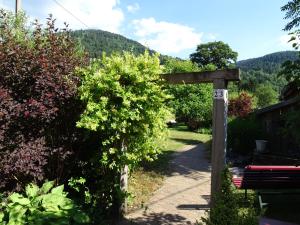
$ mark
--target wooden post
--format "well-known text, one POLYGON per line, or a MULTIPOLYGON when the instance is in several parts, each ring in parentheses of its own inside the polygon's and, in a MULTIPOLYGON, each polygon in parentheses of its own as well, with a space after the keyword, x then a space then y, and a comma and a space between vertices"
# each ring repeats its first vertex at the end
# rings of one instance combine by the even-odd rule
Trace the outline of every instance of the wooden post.
POLYGON ((215 206, 214 205, 214 199, 216 194, 220 192, 221 188, 221 174, 223 170, 225 165, 226 155, 227 121, 228 96, 227 87, 227 81, 223 79, 217 79, 213 81, 214 92, 213 95, 214 100, 213 103, 213 129, 212 152, 212 163, 211 186, 211 207, 215 206))
MULTIPOLYGON (((126 165, 122 168, 120 176, 120 188, 123 193, 127 193, 128 191, 128 178, 129 170, 128 165, 126 165)), ((126 196, 120 204, 119 212, 122 217, 126 212, 127 214, 127 199, 126 196)), ((124 140, 123 139, 121 146, 121 151, 125 154, 127 148, 124 140)))
POLYGON ((17 16, 17 14, 21 9, 21 0, 16 0, 15 5, 15 13, 17 16))
MULTIPOLYGON (((121 172, 120 179, 120 187, 122 192, 127 192, 128 190, 128 174, 129 172, 128 167, 129 166, 125 165, 121 172)), ((120 215, 123 215, 127 213, 127 206, 128 206, 127 202, 127 198, 126 197, 122 203, 121 202, 120 209, 120 215)))

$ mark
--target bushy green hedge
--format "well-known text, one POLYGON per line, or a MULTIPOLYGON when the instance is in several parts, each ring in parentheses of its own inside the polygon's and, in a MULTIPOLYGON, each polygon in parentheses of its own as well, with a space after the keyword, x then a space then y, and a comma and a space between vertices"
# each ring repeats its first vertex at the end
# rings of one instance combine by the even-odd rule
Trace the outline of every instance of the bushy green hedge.
POLYGON ((252 152, 255 148, 255 140, 259 139, 263 139, 265 137, 261 126, 254 116, 252 116, 254 115, 243 118, 237 117, 229 118, 227 133, 228 149, 231 149, 233 152, 247 154, 252 152))

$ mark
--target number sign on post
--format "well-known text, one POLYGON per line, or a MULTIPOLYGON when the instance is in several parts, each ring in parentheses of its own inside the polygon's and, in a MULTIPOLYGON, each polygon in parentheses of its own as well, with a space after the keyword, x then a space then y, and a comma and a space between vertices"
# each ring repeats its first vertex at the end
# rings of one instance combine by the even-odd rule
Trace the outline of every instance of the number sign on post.
POLYGON ((214 99, 220 99, 225 101, 226 103, 228 100, 228 90, 226 89, 214 89, 213 96, 214 99))

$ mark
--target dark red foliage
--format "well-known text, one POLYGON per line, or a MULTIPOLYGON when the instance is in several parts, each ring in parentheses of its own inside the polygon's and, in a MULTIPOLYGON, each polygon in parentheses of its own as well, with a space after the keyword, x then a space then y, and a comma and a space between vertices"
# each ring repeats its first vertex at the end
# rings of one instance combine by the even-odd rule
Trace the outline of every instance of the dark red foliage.
POLYGON ((42 29, 38 23, 35 24, 33 33, 20 26, 17 30, 9 21, 10 16, 0 10, 0 169, 1 173, 0 180, 0 189, 5 190, 21 189, 24 184, 33 181, 38 182, 44 179, 60 179, 63 174, 64 166, 67 162, 68 157, 74 153, 78 136, 75 124, 82 109, 76 98, 77 88, 80 81, 78 77, 73 74, 76 67, 85 64, 87 58, 78 51, 76 45, 71 39, 67 29, 60 32, 54 27, 54 21, 50 16, 46 28, 42 29))
POLYGON ((229 101, 228 110, 228 114, 229 116, 246 117, 252 110, 252 97, 245 92, 241 92, 238 97, 229 101))

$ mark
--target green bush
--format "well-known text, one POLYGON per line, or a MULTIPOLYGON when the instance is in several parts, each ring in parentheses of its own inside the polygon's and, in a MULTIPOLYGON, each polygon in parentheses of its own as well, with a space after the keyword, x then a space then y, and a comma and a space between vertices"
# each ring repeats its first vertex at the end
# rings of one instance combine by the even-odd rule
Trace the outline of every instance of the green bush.
POLYGON ((254 94, 257 98, 257 106, 260 108, 266 107, 275 103, 278 102, 278 94, 273 88, 271 85, 272 84, 262 84, 257 86, 254 93, 254 94))
MULTIPOLYGON (((185 122, 190 130, 196 130, 201 127, 207 127, 211 126, 212 116, 212 85, 208 84, 184 84, 180 85, 169 85, 168 91, 173 97, 169 102, 170 107, 173 109, 175 115, 178 122, 185 122)), ((188 60, 168 59, 164 66, 164 72, 167 73, 193 72, 202 70, 211 71, 217 69, 212 65, 207 65, 201 69, 194 63, 188 60)))
POLYGON ((101 163, 112 169, 120 170, 126 165, 132 166, 145 159, 152 160, 160 151, 160 147, 157 143, 157 140, 163 138, 166 130, 166 121, 170 113, 167 108, 165 102, 169 97, 163 89, 163 80, 159 77, 161 73, 158 56, 150 56, 147 52, 143 55, 135 56, 131 53, 126 52, 122 54, 115 54, 109 57, 103 56, 101 59, 93 61, 89 67, 83 68, 78 72, 82 79, 82 84, 79 89, 81 100, 87 105, 80 119, 77 123, 78 127, 86 129, 93 132, 100 132, 99 140, 101 144, 101 148, 102 156, 101 163))
POLYGON ((261 125, 256 120, 254 116, 247 116, 249 117, 241 118, 239 117, 229 118, 229 120, 227 132, 228 137, 227 138, 228 145, 228 149, 232 149, 233 152, 246 154, 252 152, 255 148, 255 140, 265 138, 261 125))
POLYGON ((255 200, 255 195, 250 196, 246 202, 242 195, 233 187, 232 182, 232 178, 231 174, 227 167, 222 174, 222 183, 221 192, 215 198, 215 206, 211 209, 207 218, 202 217, 200 224, 213 225, 258 225, 258 210, 254 207, 255 205, 254 198, 255 200))
POLYGON ((98 149, 93 153, 94 155, 88 164, 92 166, 86 168, 89 177, 83 174, 92 196, 92 208, 96 205, 103 204, 107 206, 104 214, 111 210, 111 214, 117 213, 118 204, 122 202, 129 193, 124 193, 124 189, 120 186, 120 174, 126 165, 131 170, 143 160, 154 160, 160 152, 161 148, 158 140, 163 139, 166 133, 166 122, 169 115, 169 111, 165 103, 169 97, 164 90, 164 81, 160 78, 161 70, 159 59, 157 55, 152 56, 147 53, 137 56, 125 51, 123 54, 114 54, 109 57, 104 56, 100 59, 92 61, 90 66, 80 69, 78 72, 82 79, 82 84, 79 90, 81 100, 86 104, 86 108, 82 114, 80 119, 77 123, 77 127, 84 128, 99 144, 98 149), (101 182, 98 181, 100 176, 101 182))
POLYGON ((197 133, 206 134, 212 135, 212 129, 210 126, 209 128, 203 127, 205 128, 201 128, 197 130, 197 133))
POLYGON ((79 209, 79 208, 72 200, 67 197, 67 193, 63 191, 64 187, 63 185, 54 188, 54 182, 50 181, 43 184, 41 188, 34 184, 30 184, 26 186, 26 194, 13 193, 6 199, 1 202, 0 209, 0 224, 15 225, 51 225, 86 224, 90 222, 89 217, 79 209))
POLYGON ((180 122, 185 122, 190 130, 196 130, 201 127, 207 127, 211 126, 212 118, 212 85, 208 84, 181 84, 183 85, 173 86, 168 89, 174 97, 170 103, 170 105, 175 111, 176 120, 180 122))

